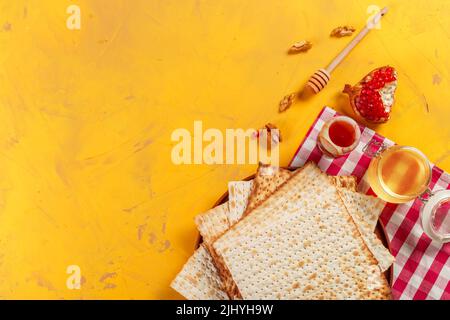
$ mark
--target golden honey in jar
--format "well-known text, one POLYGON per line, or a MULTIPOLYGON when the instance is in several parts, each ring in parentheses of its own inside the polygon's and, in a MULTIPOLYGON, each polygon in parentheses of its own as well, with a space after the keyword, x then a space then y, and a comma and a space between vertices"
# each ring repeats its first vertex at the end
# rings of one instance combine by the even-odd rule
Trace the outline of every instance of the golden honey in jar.
POLYGON ((368 169, 368 180, 371 188, 380 198, 388 202, 397 203, 403 203, 414 199, 422 194, 427 190, 431 177, 431 169, 427 158, 418 150, 412 147, 398 146, 394 146, 385 150, 379 155, 372 159, 368 169))

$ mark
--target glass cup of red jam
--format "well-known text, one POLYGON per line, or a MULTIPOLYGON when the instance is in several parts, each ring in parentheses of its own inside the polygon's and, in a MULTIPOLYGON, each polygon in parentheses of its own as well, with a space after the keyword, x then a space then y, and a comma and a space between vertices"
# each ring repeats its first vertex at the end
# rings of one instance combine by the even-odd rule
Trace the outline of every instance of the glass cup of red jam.
POLYGON ((337 116, 327 121, 322 128, 318 137, 318 146, 323 153, 331 157, 338 157, 347 154, 356 148, 360 140, 361 131, 358 125, 352 118, 345 116, 337 116))

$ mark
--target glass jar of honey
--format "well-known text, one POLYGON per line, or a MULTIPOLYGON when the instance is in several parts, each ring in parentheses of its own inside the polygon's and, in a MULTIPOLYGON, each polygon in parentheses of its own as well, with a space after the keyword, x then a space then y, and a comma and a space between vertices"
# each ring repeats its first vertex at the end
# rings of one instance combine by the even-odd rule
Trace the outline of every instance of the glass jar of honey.
MULTIPOLYGON (((379 197, 388 202, 395 203, 404 203, 416 198, 422 194, 427 190, 431 177, 431 168, 429 163, 424 154, 415 148, 411 147, 395 145, 389 148, 382 147, 376 154, 368 154, 373 156, 367 172, 368 181, 372 189, 379 197)), ((366 155, 368 153, 367 148, 365 148, 366 155)))

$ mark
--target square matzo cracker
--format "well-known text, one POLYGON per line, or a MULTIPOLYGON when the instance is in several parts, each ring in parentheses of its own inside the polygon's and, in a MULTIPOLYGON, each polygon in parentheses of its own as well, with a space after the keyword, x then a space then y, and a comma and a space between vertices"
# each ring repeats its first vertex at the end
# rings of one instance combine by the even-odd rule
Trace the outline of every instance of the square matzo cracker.
POLYGON ((243 299, 385 299, 390 297, 390 290, 386 280, 377 266, 377 262, 366 246, 353 220, 340 200, 336 189, 319 169, 309 163, 302 171, 296 174, 268 199, 228 231, 213 244, 216 253, 220 256, 230 273, 243 299))

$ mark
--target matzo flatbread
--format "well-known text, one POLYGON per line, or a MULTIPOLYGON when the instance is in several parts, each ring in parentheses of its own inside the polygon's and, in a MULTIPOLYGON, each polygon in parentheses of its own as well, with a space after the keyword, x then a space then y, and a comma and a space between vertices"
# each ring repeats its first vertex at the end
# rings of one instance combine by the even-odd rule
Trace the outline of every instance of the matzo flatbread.
MULTIPOLYGON (((207 239, 194 253, 186 263, 183 268, 173 281, 171 287, 190 300, 225 300, 229 299, 227 293, 222 289, 222 280, 214 264, 212 254, 217 259, 221 259, 214 254, 214 250, 209 245, 231 225, 230 220, 234 223, 240 219, 245 210, 250 193, 253 185, 252 181, 238 181, 229 183, 229 201, 223 205, 209 210, 205 213, 196 216, 195 221, 201 235, 207 239), (228 203, 234 203, 231 207, 228 203), (239 192, 234 191, 239 190, 239 192)), ((223 270, 221 274, 226 275, 228 270, 223 270)), ((225 278, 223 282, 230 281, 225 278)))
POLYGON ((363 218, 368 216, 362 210, 366 210, 364 206, 360 206, 360 202, 350 201, 355 196, 353 191, 343 188, 338 188, 339 194, 345 206, 350 214, 357 225, 360 232, 367 246, 374 256, 377 261, 380 268, 384 273, 387 269, 391 266, 395 259, 389 251, 382 243, 375 234, 372 230, 371 227, 363 218))
MULTIPOLYGON (((273 193, 273 191, 267 192, 266 187, 272 185, 280 185, 287 181, 292 176, 293 172, 289 171, 290 175, 282 174, 274 174, 277 172, 276 168, 268 166, 260 166, 257 176, 264 176, 257 188, 252 191, 252 184, 246 181, 240 181, 230 182, 229 187, 229 200, 230 212, 235 208, 235 213, 228 219, 233 221, 230 226, 240 220, 247 204, 247 200, 251 191, 254 197, 263 201, 273 193)), ((354 219, 361 234, 369 249, 375 257, 382 271, 387 270, 393 261, 393 257, 376 236, 361 219, 354 219)), ((336 186, 349 189, 349 192, 356 192, 357 183, 355 176, 328 176, 329 180, 336 186)), ((233 281, 228 278, 230 275, 228 270, 224 270, 224 288, 228 287, 229 292, 235 292, 234 298, 239 298, 240 295, 233 281)), ((359 208, 356 203, 355 209, 351 212, 358 215, 365 208, 359 208)), ((345 198, 345 202, 353 198, 345 198)), ((370 213, 362 215, 363 216, 370 216, 370 213)), ((286 169, 280 169, 286 171, 286 169)), ((215 249, 209 249, 212 251, 215 249)), ((216 253, 214 256, 217 257, 216 253)))
POLYGON ((359 209, 358 213, 363 221, 367 223, 371 231, 374 232, 379 218, 383 209, 385 205, 384 201, 378 198, 368 195, 345 189, 341 189, 347 191, 342 195, 346 203, 350 203, 359 209))
POLYGON ((213 243, 216 253, 222 257, 243 299, 345 299, 384 299, 390 297, 390 290, 386 280, 377 266, 377 262, 366 246, 353 220, 340 200, 335 187, 331 185, 327 177, 314 166, 308 163, 302 171, 296 174, 268 199, 213 243))
POLYGON ((230 224, 228 220, 228 213, 229 209, 228 202, 225 203, 213 208, 202 214, 197 215, 194 219, 196 225, 202 237, 204 242, 208 243, 212 243, 230 227, 230 224))
POLYGON ((334 185, 338 187, 342 187, 356 192, 357 190, 357 181, 355 176, 329 176, 329 178, 334 185))
POLYGON ((181 294, 187 299, 192 300, 224 300, 228 299, 227 294, 222 290, 220 277, 214 265, 210 255, 203 245, 201 245, 188 260, 171 284, 171 287, 181 294))
MULTIPOLYGON (((273 166, 260 164, 255 177, 253 185, 253 190, 248 200, 247 208, 245 212, 247 213, 264 201, 269 196, 280 186, 288 180, 292 176, 294 172, 287 169, 274 167, 273 166)), ((356 191, 357 185, 356 177, 352 176, 330 176, 329 178, 336 186, 343 187, 356 191)))
MULTIPOLYGON (((382 201, 371 196, 357 193, 357 181, 355 176, 328 176, 332 183, 341 190, 347 190, 341 198, 352 216, 356 214, 362 219, 354 219, 361 234, 369 249, 374 255, 377 260, 382 271, 387 270, 393 262, 394 258, 374 233, 376 224, 373 220, 375 216, 377 221, 380 213, 381 213, 380 204, 382 201)), ((260 175, 264 177, 253 191, 254 199, 259 199, 263 201, 274 191, 267 192, 265 189, 269 186, 281 185, 291 177, 292 173, 288 174, 274 174, 278 171, 272 167, 261 165, 256 177, 260 175)), ((239 186, 239 182, 232 182, 237 184, 237 188, 244 191, 240 193, 240 196, 245 198, 246 193, 251 189, 239 186)), ((242 214, 238 214, 233 224, 240 219, 242 214)), ((286 172, 286 169, 280 169, 286 172)))
POLYGON ((228 198, 229 196, 228 205, 229 203, 228 219, 231 225, 235 224, 236 222, 240 220, 247 207, 249 196, 252 191, 253 187, 253 181, 233 181, 228 183, 228 198))
POLYGON ((246 210, 244 215, 251 211, 261 203, 275 191, 278 187, 284 183, 291 177, 292 173, 291 171, 286 169, 275 167, 268 165, 260 164, 254 179, 253 186, 253 190, 249 198, 246 210))
MULTIPOLYGON (((232 279, 226 266, 223 262, 221 257, 217 255, 212 245, 213 242, 227 230, 228 230, 231 224, 228 218, 230 214, 229 211, 230 207, 228 201, 210 210, 203 214, 197 215, 194 220, 203 239, 203 242, 211 257, 218 272, 223 288, 228 287, 232 285, 232 279)), ((232 290, 224 291, 231 297, 232 290)))
MULTIPOLYGON (((220 235, 226 227, 227 229, 241 218, 246 207, 247 201, 252 189, 252 181, 236 181, 229 183, 229 207, 227 211, 226 206, 213 210, 210 210, 196 218, 200 225, 198 229, 202 229, 210 235, 206 238, 214 239, 220 235), (218 228, 211 228, 210 224, 218 224, 218 228), (228 223, 224 218, 224 213, 228 218, 228 223), (230 205, 232 203, 236 205, 230 205), (240 190, 237 192, 233 191, 240 190)), ((185 269, 189 270, 193 270, 197 273, 204 269, 205 276, 216 280, 211 283, 211 288, 207 288, 207 282, 198 282, 205 286, 201 290, 208 292, 215 292, 219 291, 220 295, 205 296, 198 299, 229 299, 227 295, 220 287, 221 279, 215 267, 205 269, 204 265, 208 266, 212 261, 209 251, 202 246, 201 251, 199 248, 194 254, 195 258, 191 257, 174 283, 176 283, 187 291, 183 295, 189 299, 196 299, 193 295, 197 294, 197 289, 193 288, 193 293, 188 292, 190 287, 195 284, 191 283, 182 283, 193 279, 189 273, 187 277, 182 275, 185 269), (219 284, 217 287, 217 280, 219 284)), ((353 190, 356 188, 356 178, 352 176, 329 176, 330 180, 336 185, 353 190)), ((371 246, 369 241, 368 247, 378 260, 390 261, 387 257, 392 257, 377 238, 375 240, 376 245, 381 245, 381 247, 371 246)), ((291 177, 284 175, 278 176, 272 175, 272 179, 282 179, 291 177)), ((358 227, 361 233, 368 232, 367 228, 363 229, 358 223, 358 227)), ((271 173, 266 170, 264 174, 268 176, 271 173)), ((369 237, 363 236, 366 242, 369 237)), ((384 268, 388 267, 389 262, 386 263, 384 268)), ((233 283, 227 285, 233 287, 233 283)), ((228 278, 223 281, 229 282, 228 278)), ((279 184, 285 182, 280 180, 279 184)), ((382 268, 383 264, 379 262, 382 268)), ((220 260, 220 257, 215 258, 220 260)))

